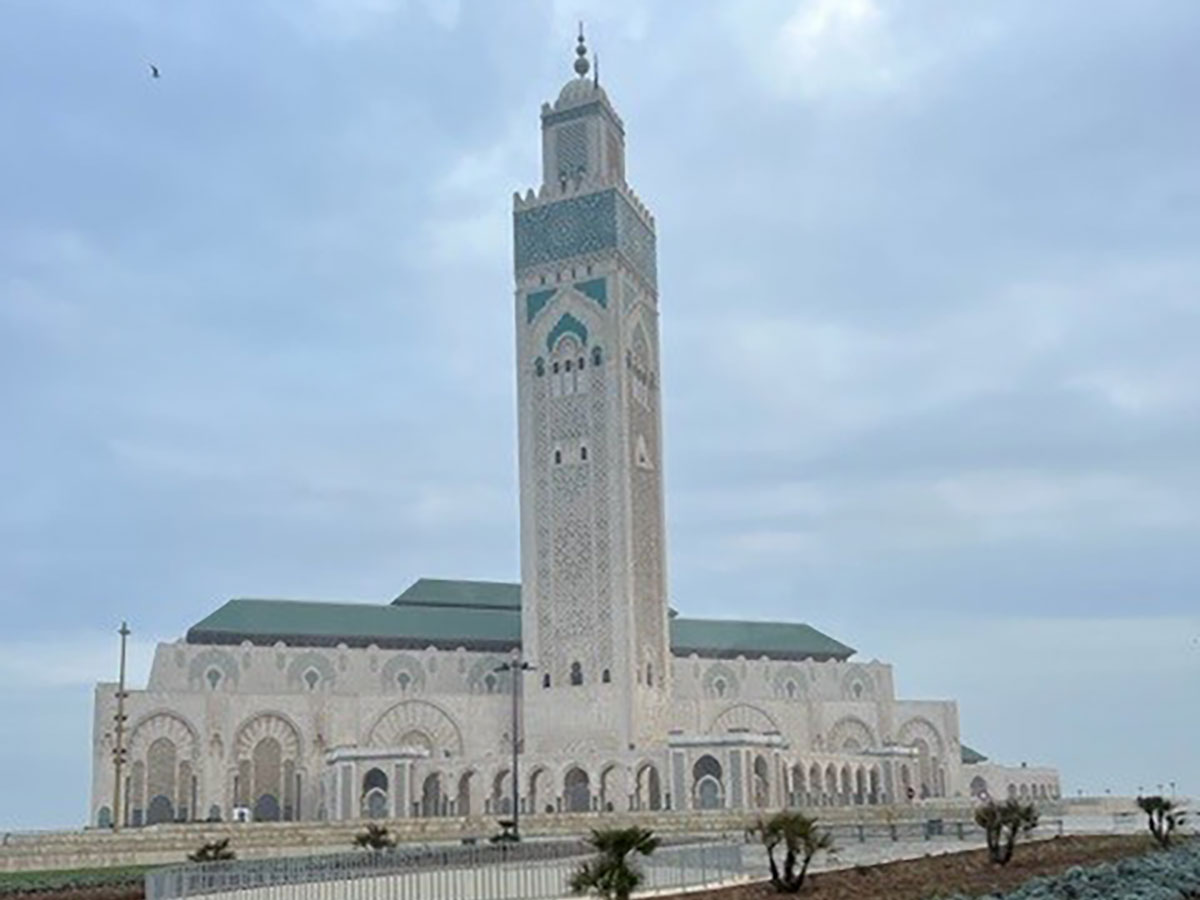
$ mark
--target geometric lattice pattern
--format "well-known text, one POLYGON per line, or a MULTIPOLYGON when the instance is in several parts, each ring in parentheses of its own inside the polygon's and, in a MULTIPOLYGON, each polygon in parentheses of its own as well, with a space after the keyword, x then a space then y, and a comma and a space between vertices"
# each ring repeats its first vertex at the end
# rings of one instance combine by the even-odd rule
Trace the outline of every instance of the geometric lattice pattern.
POLYGON ((575 121, 558 129, 555 135, 556 143, 556 155, 558 166, 558 173, 560 177, 572 178, 585 174, 588 168, 587 125, 584 121, 575 121))

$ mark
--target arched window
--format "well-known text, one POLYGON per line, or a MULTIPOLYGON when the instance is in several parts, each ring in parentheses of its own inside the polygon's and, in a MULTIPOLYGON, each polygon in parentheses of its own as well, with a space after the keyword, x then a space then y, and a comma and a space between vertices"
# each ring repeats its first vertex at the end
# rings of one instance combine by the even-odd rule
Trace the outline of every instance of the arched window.
POLYGON ((603 360, 602 350, 601 350, 600 346, 594 346, 592 350, 592 365, 597 367, 601 365, 603 360))
POLYGON ((588 458, 588 451, 586 445, 580 446, 580 461, 586 462, 588 458))
POLYGON ((556 465, 561 464, 562 462, 562 453, 561 449, 555 449, 554 454, 554 461, 556 465))
POLYGON ((545 373, 545 363, 543 358, 539 357, 535 360, 534 367, 535 373, 537 377, 543 377, 545 373))
POLYGON ((570 669, 570 683, 574 686, 578 686, 583 684, 583 673, 581 663, 577 662, 572 662, 570 669))
POLYGON ((309 691, 315 691, 320 681, 320 673, 314 668, 309 668, 304 672, 303 679, 309 691))
POLYGON ((549 673, 544 673, 542 680, 542 685, 543 689, 547 689, 551 687, 551 677, 549 673))
POLYGON ((211 690, 216 690, 221 682, 223 676, 221 671, 214 667, 207 670, 206 674, 206 678, 211 690))
POLYGON ((718 697, 724 697, 726 690, 726 681, 722 678, 716 678, 713 683, 713 688, 718 697))
POLYGON ((411 684, 411 676, 406 672, 400 672, 397 676, 397 684, 401 692, 407 692, 411 684))
POLYGON ((494 674, 488 673, 484 679, 484 684, 486 693, 491 694, 495 692, 496 686, 496 679, 494 674))
POLYGON ((602 672, 601 681, 606 684, 611 683, 611 675, 610 670, 606 668, 602 672))
POLYGON ((586 382, 580 377, 585 363, 584 346, 572 335, 568 334, 558 341, 552 352, 552 371, 554 375, 551 386, 551 395, 554 397, 570 395, 586 390, 586 382))

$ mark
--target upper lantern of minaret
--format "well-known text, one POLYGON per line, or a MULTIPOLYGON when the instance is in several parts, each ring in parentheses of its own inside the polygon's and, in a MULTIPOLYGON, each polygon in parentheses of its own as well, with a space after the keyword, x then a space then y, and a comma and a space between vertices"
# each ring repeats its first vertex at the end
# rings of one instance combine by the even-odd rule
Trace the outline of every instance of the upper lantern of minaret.
POLYGON ((625 126, 598 80, 598 61, 590 60, 581 27, 572 63, 575 75, 563 86, 555 102, 541 105, 543 181, 537 190, 514 195, 514 259, 518 284, 541 283, 546 276, 544 268, 600 253, 615 251, 625 259, 652 294, 656 292, 654 218, 625 180, 625 126))
POLYGON ((591 63, 581 26, 575 49, 574 77, 563 86, 555 103, 542 106, 543 148, 543 184, 563 190, 589 183, 624 183, 624 125, 599 83, 598 66, 591 63))

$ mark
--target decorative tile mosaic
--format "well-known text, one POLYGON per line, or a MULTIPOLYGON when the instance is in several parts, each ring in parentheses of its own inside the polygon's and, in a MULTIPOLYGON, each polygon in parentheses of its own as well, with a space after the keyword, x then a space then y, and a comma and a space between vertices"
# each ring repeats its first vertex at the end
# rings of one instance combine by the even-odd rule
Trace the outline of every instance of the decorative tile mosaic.
POLYGON ((568 198, 514 213, 514 261, 517 272, 532 266, 561 261, 582 255, 617 248, 633 268, 652 285, 656 287, 656 241, 654 233, 641 219, 625 198, 614 188, 568 198))
POLYGON ((531 323, 537 315, 553 297, 556 293, 558 289, 550 288, 531 292, 526 295, 526 303, 527 323, 531 323))
POLYGON ((654 232, 644 224, 633 208, 623 199, 617 206, 619 247, 630 263, 652 286, 657 286, 656 251, 656 238, 654 232))
POLYGON ((617 193, 614 188, 603 191, 571 197, 556 202, 519 211, 514 214, 514 245, 515 267, 519 271, 531 266, 564 260, 579 255, 617 247, 617 193))
POLYGON ((607 308, 608 297, 607 286, 607 279, 603 278, 599 278, 575 283, 574 288, 594 300, 602 307, 607 308))
POLYGON ((546 342, 548 350, 553 350, 554 346, 563 335, 569 333, 575 334, 586 347, 588 332, 585 324, 569 313, 564 313, 547 335, 546 342))

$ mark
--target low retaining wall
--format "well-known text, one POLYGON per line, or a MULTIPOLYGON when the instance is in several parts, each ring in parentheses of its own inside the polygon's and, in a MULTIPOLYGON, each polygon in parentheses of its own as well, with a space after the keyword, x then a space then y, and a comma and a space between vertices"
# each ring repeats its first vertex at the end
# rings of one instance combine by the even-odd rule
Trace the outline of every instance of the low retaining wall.
MULTIPOLYGON (((222 823, 164 824, 135 829, 129 827, 117 833, 101 829, 0 835, 0 871, 21 871, 180 863, 202 843, 228 838, 240 858, 249 859, 347 850, 364 822, 300 823, 222 823)), ((527 836, 571 836, 585 834, 594 827, 619 827, 636 823, 662 834, 740 834, 755 817, 755 812, 740 810, 532 815, 521 817, 522 833, 527 836)), ((894 807, 832 807, 809 810, 826 824, 909 822, 938 818, 952 821, 970 821, 972 805, 969 801, 924 802, 894 807)), ((483 840, 498 831, 496 816, 385 820, 392 834, 402 842, 457 842, 467 839, 483 840)), ((1043 817, 1064 815, 1063 803, 1041 806, 1043 817)))

